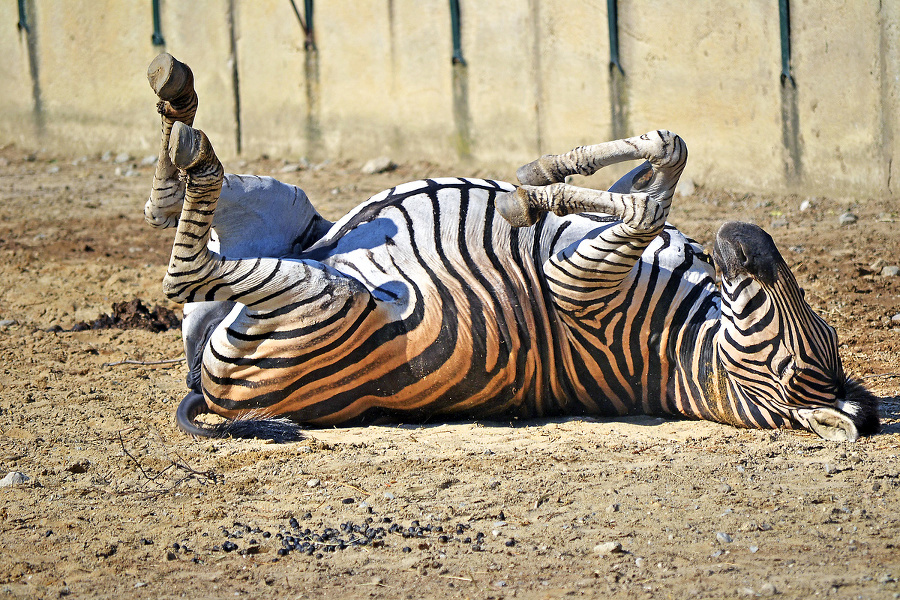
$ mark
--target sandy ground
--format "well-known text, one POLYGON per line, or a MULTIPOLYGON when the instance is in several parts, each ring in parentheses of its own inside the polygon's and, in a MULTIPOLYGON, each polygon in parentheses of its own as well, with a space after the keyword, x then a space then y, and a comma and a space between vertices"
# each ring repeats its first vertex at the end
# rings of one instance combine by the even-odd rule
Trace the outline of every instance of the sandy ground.
MULTIPOLYGON (((830 443, 799 432, 744 431, 714 424, 642 418, 602 421, 582 419, 510 423, 467 423, 319 430, 297 444, 192 439, 175 429, 174 410, 183 393, 184 363, 149 365, 119 363, 175 359, 181 355, 180 333, 132 330, 58 331, 109 312, 113 303, 138 299, 169 308, 159 289, 173 234, 145 227, 141 212, 153 172, 139 162, 27 154, 9 146, 0 150, 0 477, 15 470, 30 479, 0 491, 0 594, 16 597, 489 598, 555 598, 559 597, 662 598, 784 597, 900 598, 900 421, 898 328, 890 319, 900 311, 900 277, 883 277, 874 263, 897 264, 899 202, 881 197, 859 202, 838 198, 775 197, 704 190, 677 200, 670 220, 704 243, 725 219, 752 220, 771 230, 813 304, 839 331, 845 366, 883 398, 884 432, 854 444, 830 443), (859 217, 855 224, 840 226, 838 216, 849 210, 859 217), (290 537, 299 549, 278 554, 290 537)), ((422 176, 458 174, 511 178, 510 174, 413 164, 382 175, 360 176, 358 163, 329 163, 320 168, 286 172, 281 161, 261 159, 225 167, 238 172, 270 173, 303 186, 325 215, 334 218, 379 189, 422 176)))

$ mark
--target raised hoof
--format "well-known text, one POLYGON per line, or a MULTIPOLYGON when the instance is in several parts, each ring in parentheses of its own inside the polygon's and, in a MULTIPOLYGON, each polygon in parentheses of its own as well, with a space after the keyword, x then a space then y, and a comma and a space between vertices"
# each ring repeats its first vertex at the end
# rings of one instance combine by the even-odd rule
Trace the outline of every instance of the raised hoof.
POLYGON ((173 165, 182 170, 189 170, 203 163, 214 156, 213 150, 207 137, 202 131, 193 128, 181 122, 176 122, 173 126, 169 142, 168 154, 173 165))
POLYGON ((168 53, 160 53, 151 63, 148 68, 148 80, 153 90, 161 100, 177 104, 179 100, 186 101, 194 94, 192 71, 187 65, 177 60, 168 53))
POLYGON ((517 228, 530 226, 537 222, 540 215, 539 211, 534 210, 529 203, 526 191, 521 187, 512 192, 497 194, 495 201, 495 207, 498 213, 513 227, 517 228))
POLYGON ((542 164, 543 156, 542 158, 531 162, 517 169, 516 175, 520 183, 524 185, 541 186, 562 182, 555 179, 542 164))

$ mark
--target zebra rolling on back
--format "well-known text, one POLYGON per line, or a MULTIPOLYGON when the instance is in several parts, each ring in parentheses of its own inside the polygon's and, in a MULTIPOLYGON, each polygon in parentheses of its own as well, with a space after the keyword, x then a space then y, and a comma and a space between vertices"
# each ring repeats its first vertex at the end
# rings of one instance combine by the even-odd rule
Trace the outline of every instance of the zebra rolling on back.
POLYGON ((755 225, 727 222, 717 233, 712 262, 699 245, 666 223, 674 189, 688 156, 684 141, 667 131, 580 148, 563 155, 546 156, 518 170, 519 185, 469 178, 430 179, 403 184, 374 196, 333 225, 321 218, 300 189, 268 178, 226 175, 206 135, 190 127, 197 105, 190 69, 165 54, 151 64, 149 75, 162 115, 162 150, 145 216, 152 225, 178 227, 163 290, 171 298, 185 304, 184 336, 191 390, 178 410, 179 426, 195 435, 219 435, 223 430, 194 423, 196 415, 209 410, 231 419, 282 417, 307 425, 363 424, 385 419, 420 422, 458 418, 528 418, 566 414, 616 415, 653 414, 711 420, 742 427, 807 429, 829 440, 852 440, 879 430, 878 399, 843 373, 834 330, 813 312, 770 237, 755 225), (606 192, 579 188, 563 183, 570 174, 590 175, 605 166, 631 159, 643 162, 606 192))

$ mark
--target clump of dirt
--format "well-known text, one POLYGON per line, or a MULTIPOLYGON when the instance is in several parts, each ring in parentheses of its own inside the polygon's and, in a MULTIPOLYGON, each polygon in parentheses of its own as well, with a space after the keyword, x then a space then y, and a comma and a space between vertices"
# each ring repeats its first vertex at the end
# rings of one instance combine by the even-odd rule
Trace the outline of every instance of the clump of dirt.
POLYGON ((120 302, 112 304, 112 314, 103 314, 91 323, 85 322, 78 322, 70 331, 79 331, 109 329, 142 329, 157 333, 180 328, 181 321, 175 312, 162 306, 157 305, 150 309, 141 300, 137 298, 127 302, 120 302))

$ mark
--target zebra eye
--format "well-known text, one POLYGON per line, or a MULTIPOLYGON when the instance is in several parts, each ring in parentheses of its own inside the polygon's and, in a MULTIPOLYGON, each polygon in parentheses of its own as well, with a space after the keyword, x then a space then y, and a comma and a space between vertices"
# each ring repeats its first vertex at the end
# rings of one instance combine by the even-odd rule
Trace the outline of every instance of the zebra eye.
POLYGON ((788 355, 781 360, 776 367, 776 371, 778 375, 779 379, 784 380, 790 373, 791 368, 794 360, 792 355, 788 355))

